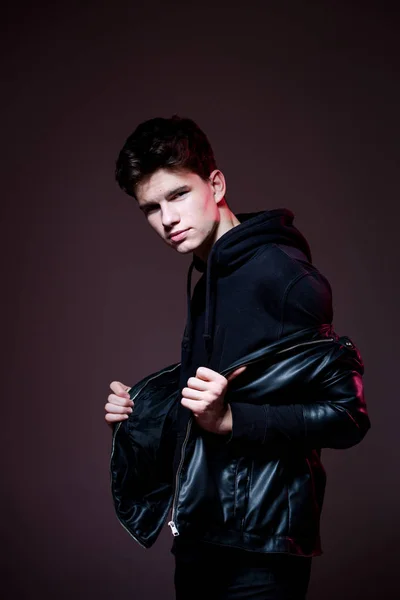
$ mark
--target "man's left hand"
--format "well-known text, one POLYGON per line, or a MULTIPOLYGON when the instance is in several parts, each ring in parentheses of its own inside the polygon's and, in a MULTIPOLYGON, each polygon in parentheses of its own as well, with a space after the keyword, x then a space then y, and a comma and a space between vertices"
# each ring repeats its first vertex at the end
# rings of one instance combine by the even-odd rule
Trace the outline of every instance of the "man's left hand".
POLYGON ((193 413, 199 426, 208 431, 219 434, 226 434, 232 431, 232 416, 230 405, 224 402, 224 398, 230 381, 246 369, 246 364, 235 370, 226 378, 219 373, 207 367, 199 367, 196 372, 196 376, 188 378, 187 387, 182 389, 182 397, 181 404, 190 409, 193 413))

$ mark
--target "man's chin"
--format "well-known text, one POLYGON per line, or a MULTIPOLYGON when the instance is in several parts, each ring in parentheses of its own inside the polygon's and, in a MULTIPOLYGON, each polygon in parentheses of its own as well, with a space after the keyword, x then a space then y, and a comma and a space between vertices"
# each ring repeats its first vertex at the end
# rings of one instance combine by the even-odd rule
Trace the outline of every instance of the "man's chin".
POLYGON ((190 246, 183 244, 181 244, 178 246, 172 248, 177 252, 181 254, 187 254, 193 252, 193 248, 189 247, 190 246))

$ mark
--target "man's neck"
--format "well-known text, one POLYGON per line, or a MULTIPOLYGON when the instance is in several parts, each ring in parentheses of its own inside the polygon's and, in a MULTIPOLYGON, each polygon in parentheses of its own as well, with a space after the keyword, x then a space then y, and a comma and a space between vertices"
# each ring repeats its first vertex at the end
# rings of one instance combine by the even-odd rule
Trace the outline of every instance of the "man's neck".
POLYGON ((234 214, 229 210, 221 210, 221 218, 215 230, 212 240, 207 240, 208 243, 203 246, 196 249, 193 253, 198 257, 204 262, 207 262, 209 254, 213 246, 218 239, 228 231, 233 228, 240 224, 240 222, 234 214))

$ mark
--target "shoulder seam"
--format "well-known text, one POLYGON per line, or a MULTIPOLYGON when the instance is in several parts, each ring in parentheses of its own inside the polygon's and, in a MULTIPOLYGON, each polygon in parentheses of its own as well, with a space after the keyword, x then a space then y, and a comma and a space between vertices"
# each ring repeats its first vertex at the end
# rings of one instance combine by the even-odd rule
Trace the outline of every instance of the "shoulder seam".
MULTIPOLYGON (((298 259, 294 258, 289 254, 283 250, 280 246, 280 245, 275 242, 272 245, 278 249, 280 253, 284 255, 292 262, 298 263, 299 261, 298 259)), ((311 261, 308 261, 306 254, 305 257, 307 260, 309 265, 314 269, 317 269, 311 261)))
POLYGON ((297 282, 302 279, 308 276, 316 274, 314 273, 305 272, 298 275, 288 283, 283 296, 282 307, 282 311, 280 321, 280 325, 278 335, 278 339, 280 339, 282 335, 284 322, 284 314, 286 305, 287 297, 290 291, 297 282))

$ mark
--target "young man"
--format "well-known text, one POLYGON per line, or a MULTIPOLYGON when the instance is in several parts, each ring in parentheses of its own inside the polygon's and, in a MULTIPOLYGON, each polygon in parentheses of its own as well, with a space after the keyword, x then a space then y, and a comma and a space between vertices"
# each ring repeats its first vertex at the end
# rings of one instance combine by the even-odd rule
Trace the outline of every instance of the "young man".
POLYGON ((361 357, 349 338, 337 336, 332 327, 332 301, 330 284, 313 264, 307 240, 293 225, 293 214, 286 208, 234 215, 226 203, 226 181, 217 167, 208 138, 191 119, 155 118, 140 124, 124 144, 117 161, 116 178, 121 188, 135 199, 147 222, 169 247, 182 254, 193 253, 187 281, 188 314, 183 338, 181 360, 145 377, 131 388, 117 381, 111 383, 105 419, 113 428, 111 475, 113 500, 119 521, 142 547, 151 547, 167 520, 174 538, 176 600, 211 599, 304 599, 308 588, 312 557, 321 554, 319 524, 325 486, 325 472, 320 460, 322 447, 348 448, 361 441, 370 426, 363 394, 361 357), (191 293, 192 268, 203 273, 191 293))

